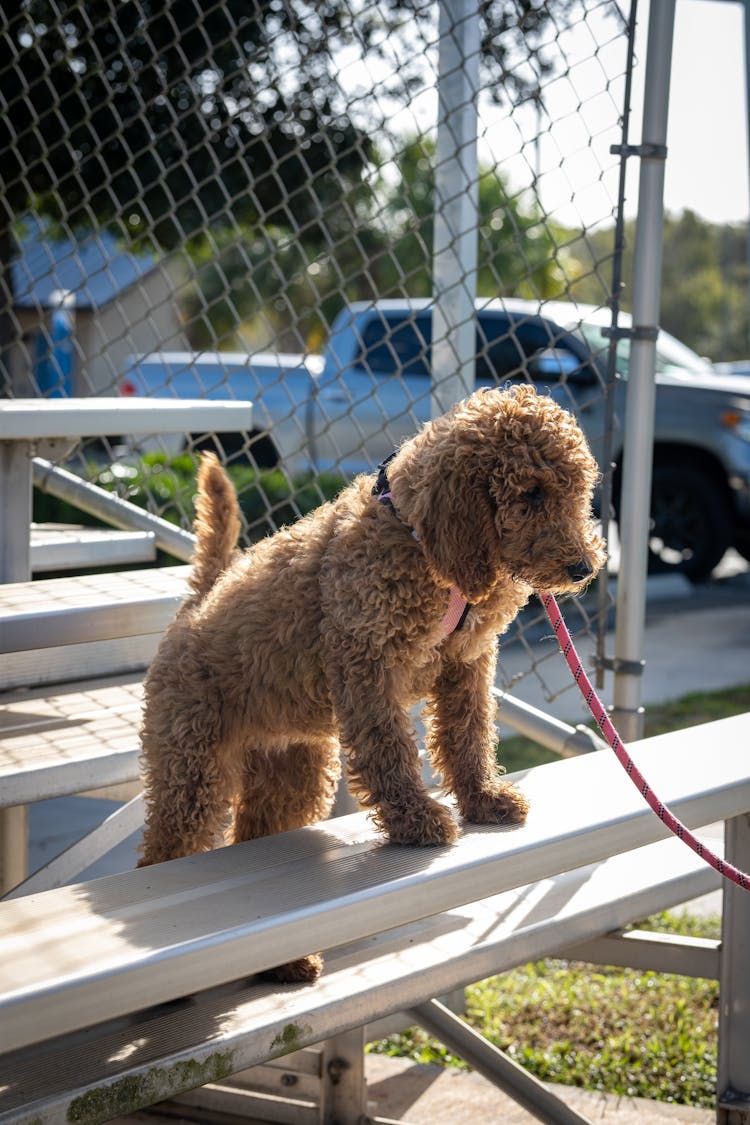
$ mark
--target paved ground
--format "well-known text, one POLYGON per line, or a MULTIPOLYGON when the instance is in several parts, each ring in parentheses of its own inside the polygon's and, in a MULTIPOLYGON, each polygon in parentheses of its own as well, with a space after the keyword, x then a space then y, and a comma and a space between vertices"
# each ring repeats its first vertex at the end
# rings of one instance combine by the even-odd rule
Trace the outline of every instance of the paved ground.
MULTIPOLYGON (((455 1125, 459 1122, 469 1122, 473 1125, 528 1125, 539 1120, 478 1074, 443 1069, 435 1065, 417 1065, 405 1060, 369 1055, 367 1059, 368 1094, 372 1102, 368 1108, 371 1115, 414 1125, 455 1125)), ((552 1086, 552 1090, 560 1096, 569 1107, 593 1123, 605 1122, 609 1125, 708 1125, 715 1120, 715 1112, 624 1097, 618 1098, 568 1087, 552 1086)))

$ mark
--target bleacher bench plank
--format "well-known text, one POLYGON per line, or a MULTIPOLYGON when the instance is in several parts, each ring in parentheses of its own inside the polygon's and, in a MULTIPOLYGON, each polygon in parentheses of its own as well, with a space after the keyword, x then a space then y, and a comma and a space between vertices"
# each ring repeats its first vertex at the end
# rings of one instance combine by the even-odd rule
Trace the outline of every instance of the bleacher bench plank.
MULTIPOLYGON (((160 633, 149 633, 138 636, 86 642, 75 644, 34 648, 14 653, 11 659, 0 659, 0 691, 45 689, 47 693, 54 693, 68 683, 73 689, 79 683, 97 677, 113 675, 143 675, 153 658, 161 638, 160 633)), ((35 637, 38 643, 44 637, 35 637)))
POLYGON ((39 648, 42 637, 45 646, 56 646, 121 637, 130 637, 163 632, 172 619, 184 595, 189 566, 175 566, 113 573, 69 577, 0 585, 0 651, 10 653, 39 648))
POLYGON ((142 678, 138 676, 100 678, 79 684, 72 690, 12 692, 0 697, 0 808, 32 803, 39 800, 124 784, 138 780, 138 732, 142 695, 142 678))
MULTIPOLYGON (((648 808, 611 753, 605 751, 536 768, 519 779, 531 801, 528 824, 514 830, 468 827, 455 847, 425 849, 382 846, 361 817, 335 822, 0 904, 0 1050, 34 1044, 42 1026, 48 1035, 60 1035, 155 1004, 169 1002, 194 992, 196 980, 208 989, 319 949, 327 949, 430 916, 655 842, 668 832, 648 808)), ((632 756, 661 797, 690 828, 737 816, 750 810, 750 779, 747 773, 748 716, 741 716, 634 744, 632 756)))
MULTIPOLYGON (((21 1122, 105 1121, 315 1043, 362 1024, 386 1017, 458 987, 558 951, 564 944, 584 941, 716 888, 719 876, 673 838, 425 919, 342 947, 327 955, 324 977, 313 987, 282 987, 241 979, 132 1016, 127 1021, 115 1020, 0 1058, 4 1088, 0 1090, 0 1125, 21 1122)), ((356 816, 330 825, 336 838, 354 843, 362 817, 356 816)))
POLYGON ((118 432, 144 435, 168 433, 215 432, 221 433, 241 431, 252 427, 252 402, 211 399, 155 399, 116 397, 92 397, 88 398, 57 398, 53 400, 26 398, 4 400, 0 412, 0 440, 36 442, 48 438, 79 438, 111 433, 115 426, 118 432))
POLYGON ((103 567, 112 567, 150 562, 156 559, 155 535, 151 532, 115 530, 80 526, 52 524, 31 524, 30 558, 32 573, 103 567))

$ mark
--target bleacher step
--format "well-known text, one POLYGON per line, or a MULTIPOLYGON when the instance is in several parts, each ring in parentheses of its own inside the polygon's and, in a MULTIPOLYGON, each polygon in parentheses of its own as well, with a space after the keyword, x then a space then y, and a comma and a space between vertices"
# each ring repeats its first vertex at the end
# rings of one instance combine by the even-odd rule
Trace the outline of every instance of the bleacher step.
MULTIPOLYGON (((514 831, 467 826, 456 846, 437 849, 383 847, 362 815, 324 824, 4 904, 0 962, 0 1044, 7 1049, 38 1041, 40 1020, 49 1035, 64 1033, 156 1003, 173 1001, 192 992, 198 979, 208 988, 291 959, 428 917, 662 839, 666 832, 610 753, 604 751, 536 768, 521 779, 532 809, 527 825, 514 831), (49 917, 56 918, 55 947, 65 951, 65 963, 49 967, 49 917)), ((643 741, 631 748, 636 763, 647 771, 656 790, 691 827, 743 814, 750 806, 750 781, 746 769, 747 715, 643 741)), ((582 939, 558 927, 558 945, 582 939)))
MULTIPOLYGON (((32 1120, 49 1123, 73 1118, 71 1111, 89 1105, 103 1111, 100 1120, 179 1093, 200 1081, 211 1081, 321 1041, 367 1021, 378 1020, 475 981, 556 952, 564 941, 583 941, 714 888, 719 877, 673 838, 523 887, 340 948, 327 955, 325 973, 316 987, 275 986, 244 978, 203 992, 190 991, 182 1000, 91 1027, 83 1024, 79 1032, 7 1055, 2 1062, 11 1082, 0 1094, 0 1125, 32 1120), (104 1113, 111 1104, 118 1113, 104 1113)), ((328 847, 332 849, 346 822, 332 822, 328 847)), ((291 1057, 283 1073, 296 1072, 299 1053, 291 1057)), ((128 919, 124 914, 120 942, 128 939, 128 919)), ((262 1099, 257 1099, 258 1116, 266 1120, 262 1099)), ((86 886, 79 887, 77 896, 86 903, 86 886)), ((284 848, 281 837, 270 848, 284 848)))
POLYGON ((28 804, 44 799, 103 789, 137 781, 139 744, 138 737, 143 679, 139 676, 101 678, 78 684, 74 691, 48 689, 0 695, 0 808, 28 804))
POLYGON ((189 566, 175 566, 122 572, 69 577, 0 585, 0 651, 7 653, 107 639, 131 637, 163 632, 174 616, 184 595, 189 566))
POLYGON ((32 524, 30 544, 32 573, 113 567, 151 562, 156 559, 155 535, 151 532, 119 530, 47 523, 43 524, 32 524))

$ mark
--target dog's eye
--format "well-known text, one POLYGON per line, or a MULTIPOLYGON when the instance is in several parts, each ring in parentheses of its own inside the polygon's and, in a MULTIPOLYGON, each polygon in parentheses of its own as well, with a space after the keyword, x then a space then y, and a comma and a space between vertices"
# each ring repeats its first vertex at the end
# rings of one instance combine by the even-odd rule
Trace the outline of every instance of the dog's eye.
POLYGON ((538 508, 541 506, 544 500, 544 493, 541 487, 537 485, 523 493, 523 498, 531 507, 538 508))

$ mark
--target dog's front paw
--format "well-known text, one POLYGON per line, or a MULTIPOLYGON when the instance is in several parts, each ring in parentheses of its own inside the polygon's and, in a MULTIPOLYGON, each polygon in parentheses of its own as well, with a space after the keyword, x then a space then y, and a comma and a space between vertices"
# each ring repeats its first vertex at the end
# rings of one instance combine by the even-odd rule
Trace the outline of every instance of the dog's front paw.
POLYGON ((495 824, 510 825, 523 823, 526 819, 530 804, 522 792, 511 784, 501 784, 496 788, 475 793, 468 798, 459 800, 459 806, 462 816, 469 822, 480 824, 495 824))
POLYGON ((439 846, 451 844, 457 839, 458 831, 457 826, 449 810, 432 799, 427 798, 409 808, 381 810, 381 823, 392 843, 419 846, 439 846))

